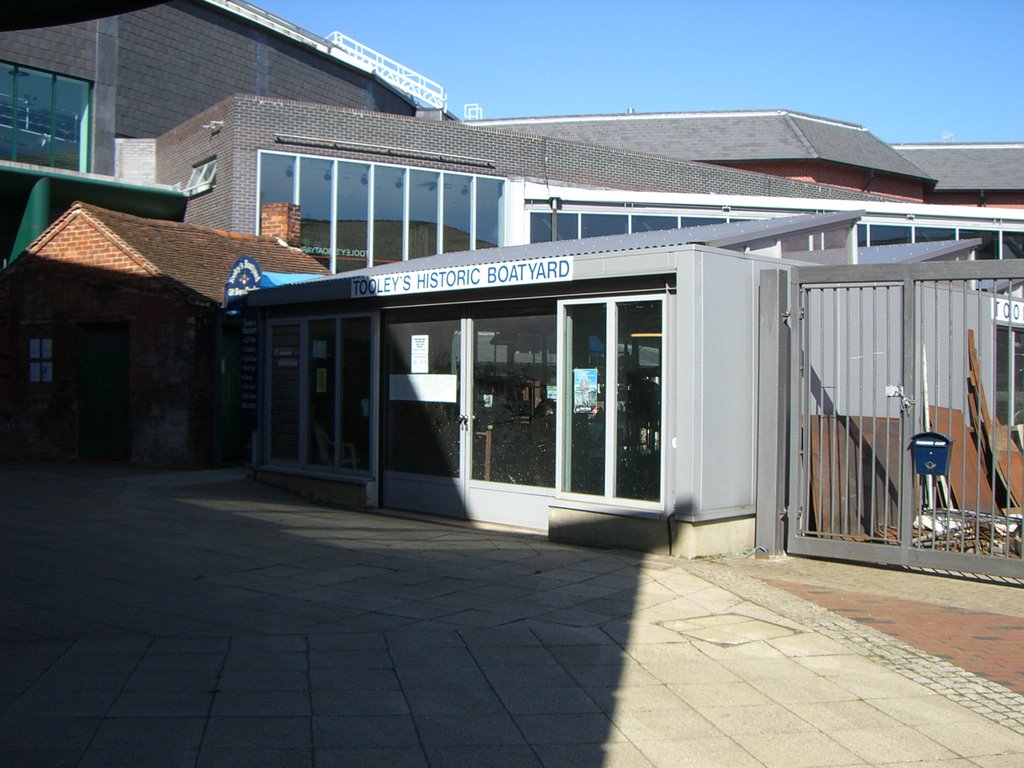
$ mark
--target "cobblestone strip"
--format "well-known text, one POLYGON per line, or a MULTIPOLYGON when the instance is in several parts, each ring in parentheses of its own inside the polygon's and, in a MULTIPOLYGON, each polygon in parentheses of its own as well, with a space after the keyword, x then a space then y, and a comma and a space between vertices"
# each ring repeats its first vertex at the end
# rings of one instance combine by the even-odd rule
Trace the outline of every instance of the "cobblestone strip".
POLYGON ((840 643, 854 652, 864 656, 895 672, 1024 736, 1024 696, 994 682, 967 671, 945 660, 924 652, 875 628, 854 621, 757 579, 736 572, 724 564, 691 561, 681 565, 696 575, 840 643))

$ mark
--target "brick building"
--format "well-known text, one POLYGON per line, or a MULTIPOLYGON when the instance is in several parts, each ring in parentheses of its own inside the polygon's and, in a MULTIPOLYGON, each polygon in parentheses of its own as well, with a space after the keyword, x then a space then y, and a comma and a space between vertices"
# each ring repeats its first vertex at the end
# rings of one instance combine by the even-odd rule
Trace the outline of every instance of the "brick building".
POLYGON ((242 457, 242 439, 238 408, 240 320, 223 312, 224 290, 231 266, 242 256, 253 258, 265 269, 278 272, 323 273, 321 266, 307 256, 272 239, 230 234, 178 223, 146 219, 77 203, 44 232, 17 262, 0 274, 0 353, 10 361, 7 370, 0 370, 0 450, 3 458, 123 460, 142 465, 195 468, 242 457))

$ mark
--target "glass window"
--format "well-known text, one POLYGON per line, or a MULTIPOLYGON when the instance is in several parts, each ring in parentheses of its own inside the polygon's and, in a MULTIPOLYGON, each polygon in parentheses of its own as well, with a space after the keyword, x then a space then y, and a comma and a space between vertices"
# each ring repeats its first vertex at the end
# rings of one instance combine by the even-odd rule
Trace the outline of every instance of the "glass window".
POLYGON ((618 304, 617 339, 616 460, 616 497, 658 502, 661 494, 661 434, 662 330, 661 301, 618 304))
POLYGON ((90 87, 87 82, 8 64, 0 64, 0 159, 80 171, 88 171, 88 138, 90 87))
POLYGON ((997 232, 986 230, 971 230, 959 229, 959 239, 962 240, 978 238, 982 241, 976 250, 975 256, 976 260, 990 260, 999 258, 997 251, 998 245, 997 232))
POLYGON ((15 126, 16 136, 15 159, 21 162, 50 166, 50 146, 52 138, 52 120, 53 76, 40 72, 22 69, 17 80, 17 102, 15 112, 15 126))
POLYGON ((299 204, 300 210, 300 247, 304 252, 313 256, 326 266, 330 266, 331 258, 331 235, 333 168, 333 160, 303 157, 300 164, 299 204))
POLYGON ((952 240, 956 240, 956 233, 955 229, 950 228, 928 227, 918 226, 914 228, 915 238, 915 242, 921 243, 926 242, 932 242, 952 240))
POLYGON ((868 246, 868 226, 865 224, 857 224, 857 242, 858 248, 864 248, 868 246))
MULTIPOLYGON (((551 229, 552 217, 551 213, 543 211, 536 211, 531 213, 531 243, 548 242, 552 240, 552 234, 551 229)), ((558 241, 579 239, 579 213, 557 213, 558 241)))
POLYGON ((374 265, 403 260, 403 236, 405 212, 405 169, 377 165, 374 176, 374 204, 373 249, 372 256, 374 265))
POLYGON ((272 203, 295 203, 295 184, 294 179, 296 158, 292 156, 264 153, 260 160, 260 202, 261 206, 272 203))
POLYGON ((635 233, 650 231, 664 230, 678 228, 679 224, 679 219, 675 216, 643 215, 632 215, 631 220, 632 232, 635 233))
POLYGON ((583 238, 609 235, 624 234, 628 231, 628 216, 613 214, 581 214, 583 238))
POLYGON ((432 171, 409 170, 409 188, 408 259, 417 258, 438 254, 438 214, 440 173, 432 171))
POLYGON ((477 178, 476 184, 477 190, 476 231, 475 249, 496 247, 502 244, 502 235, 504 223, 504 182, 497 179, 477 178))
POLYGON ((55 106, 53 167, 87 172, 89 115, 89 85, 85 82, 57 76, 54 85, 54 100, 55 106))
POLYGON ((336 271, 342 271, 367 267, 367 245, 370 166, 366 164, 339 162, 337 166, 337 218, 335 224, 335 233, 336 271))
POLYGON ((994 350, 996 382, 995 402, 996 416, 1003 423, 1013 425, 1024 423, 1024 332, 1012 329, 1000 325, 996 330, 995 348, 994 350))
POLYGON ((906 244, 911 243, 911 228, 907 226, 896 226, 892 225, 870 224, 870 246, 906 244))
POLYGON ((366 471, 370 469, 371 401, 372 368, 371 363, 371 322, 369 317, 341 319, 341 349, 340 370, 341 388, 339 393, 340 407, 340 449, 338 455, 339 467, 366 471))
POLYGON ((1002 232, 1002 259, 1017 259, 1024 258, 1024 233, 1020 232, 1002 232))
POLYGON ((562 389, 566 393, 563 411, 567 416, 563 486, 568 492, 595 495, 605 495, 605 393, 607 336, 605 304, 568 305, 565 316, 566 380, 562 389))
POLYGON ((473 479, 532 486, 553 487, 555 478, 556 350, 555 339, 555 314, 479 319, 474 321, 473 428, 472 475, 473 479))
POLYGON ((298 462, 299 454, 299 398, 300 330, 298 324, 272 326, 271 332, 271 368, 270 449, 270 459, 298 462))
POLYGON ((456 252, 470 250, 472 203, 472 176, 445 173, 444 178, 444 233, 443 252, 456 252))
POLYGON ((337 320, 310 320, 308 330, 308 391, 307 395, 308 429, 307 463, 317 465, 332 467, 336 465, 335 411, 337 378, 336 351, 337 320))

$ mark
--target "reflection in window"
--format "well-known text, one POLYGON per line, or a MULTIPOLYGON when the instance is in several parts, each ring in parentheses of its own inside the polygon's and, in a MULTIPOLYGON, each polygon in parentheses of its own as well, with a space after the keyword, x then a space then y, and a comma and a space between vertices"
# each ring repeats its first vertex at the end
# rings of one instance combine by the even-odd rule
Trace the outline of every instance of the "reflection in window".
POLYGON ((1005 424, 1014 425, 1024 423, 1024 332, 1006 327, 997 327, 994 352, 996 380, 995 407, 997 418, 1005 424))
POLYGON ((553 487, 555 476, 556 369, 555 317, 553 313, 545 315, 479 319, 474 321, 473 479, 545 487, 553 487))
POLYGON ((475 249, 496 247, 502 244, 502 236, 504 221, 504 182, 497 179, 477 178, 476 234, 475 249))
POLYGON ((631 218, 633 234, 634 233, 672 229, 679 227, 679 219, 675 216, 643 215, 633 215, 631 218))
POLYGON ((617 341, 618 358, 617 371, 615 496, 622 498, 655 501, 660 500, 661 456, 661 434, 662 332, 661 303, 656 301, 618 304, 617 341))
POLYGON ((337 169, 337 216, 335 227, 336 271, 342 271, 365 268, 367 264, 368 210, 370 182, 370 166, 366 164, 339 162, 337 169))
POLYGON ((271 328, 270 377, 272 404, 270 411, 270 458, 292 462, 299 461, 299 398, 300 330, 298 324, 278 325, 271 328))
POLYGON ((911 228, 907 226, 896 226, 892 225, 870 224, 870 246, 909 244, 911 241, 911 228))
POLYGON ((628 229, 628 216, 613 214, 581 214, 582 238, 610 235, 625 234, 628 229))
POLYGON ((4 63, 0 68, 0 159, 80 171, 88 171, 88 140, 90 87, 87 82, 4 63))
POLYGON ((409 170, 409 189, 408 259, 417 258, 437 254, 439 189, 440 173, 431 171, 409 170))
POLYGON ((374 199, 373 254, 374 265, 403 260, 403 229, 405 210, 405 169, 379 166, 375 170, 374 199))
POLYGON ((341 438, 337 454, 339 468, 366 471, 370 469, 371 402, 370 398, 372 378, 371 355, 371 330, 370 319, 366 317, 341 319, 341 353, 339 375, 342 383, 338 395, 340 403, 340 420, 339 431, 341 438))
POLYGON ((300 171, 299 199, 301 230, 300 247, 304 252, 313 256, 326 266, 331 264, 331 230, 330 225, 332 214, 333 161, 329 160, 305 157, 301 159, 300 171))
POLYGON ((455 252, 471 250, 472 180, 470 176, 455 174, 444 174, 444 231, 443 252, 455 252))
POLYGON ((336 359, 336 319, 311 321, 308 330, 308 394, 307 399, 308 421, 308 434, 307 463, 324 466, 333 467, 336 462, 335 415, 336 359))
POLYGON ((951 228, 927 227, 917 226, 915 229, 915 242, 920 243, 952 240, 956 239, 956 230, 951 228))
POLYGON ((681 218, 681 226, 685 228, 691 227, 711 225, 725 223, 727 219, 716 217, 691 217, 685 216, 681 218))
POLYGON ((958 239, 962 240, 978 238, 983 242, 976 248, 975 256, 976 260, 991 260, 999 258, 997 249, 998 245, 997 232, 986 230, 970 230, 960 229, 958 239))
POLYGON ((1002 232, 1002 259, 1017 259, 1024 258, 1024 233, 1018 232, 1002 232))
POLYGON ((566 379, 564 383, 563 424, 567 421, 563 486, 568 492, 595 495, 605 495, 606 361, 607 338, 605 304, 586 304, 566 307, 565 319, 566 379))
POLYGON ((260 202, 261 206, 271 203, 295 203, 295 183, 294 179, 296 158, 291 156, 265 153, 261 155, 260 170, 260 202))

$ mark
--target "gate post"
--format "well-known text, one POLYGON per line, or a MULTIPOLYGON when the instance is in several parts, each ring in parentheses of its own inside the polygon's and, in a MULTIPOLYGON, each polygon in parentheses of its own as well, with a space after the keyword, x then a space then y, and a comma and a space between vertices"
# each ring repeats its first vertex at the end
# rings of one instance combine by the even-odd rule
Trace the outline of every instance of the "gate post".
POLYGON ((755 547, 770 554, 778 554, 784 550, 783 516, 785 509, 785 480, 788 467, 787 439, 789 420, 788 416, 790 371, 789 366, 789 328, 786 319, 789 309, 789 273, 782 270, 766 270, 761 273, 759 289, 757 413, 755 547))

